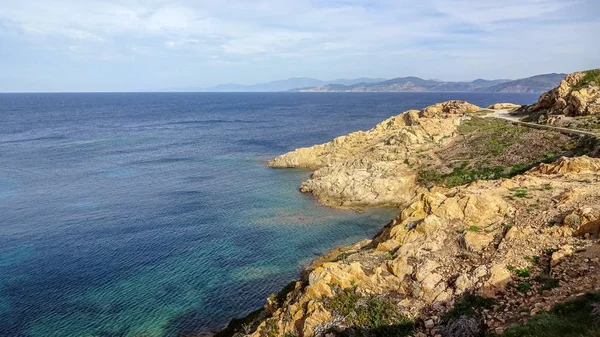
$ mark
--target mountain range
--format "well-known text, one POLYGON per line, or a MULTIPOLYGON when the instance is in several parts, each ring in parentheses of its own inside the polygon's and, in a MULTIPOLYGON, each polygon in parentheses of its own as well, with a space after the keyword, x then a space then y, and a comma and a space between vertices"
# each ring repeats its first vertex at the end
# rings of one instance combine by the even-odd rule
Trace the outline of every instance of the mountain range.
POLYGON ((292 78, 264 83, 250 85, 232 84, 221 84, 213 87, 205 88, 200 88, 190 91, 217 92, 272 92, 289 91, 298 88, 302 88, 315 87, 329 84, 351 86, 360 83, 367 83, 365 84, 380 82, 386 80, 383 78, 366 78, 366 77, 354 79, 339 79, 328 81, 324 81, 312 78, 304 77, 299 78, 292 78))
POLYGON ((369 83, 359 83, 351 85, 330 84, 313 87, 307 87, 290 90, 296 92, 491 92, 534 93, 542 93, 551 89, 559 84, 566 74, 559 74, 553 73, 534 76, 522 79, 514 80, 503 79, 491 80, 479 79, 469 82, 447 82, 435 80, 427 80, 417 77, 406 77, 396 78, 379 82, 369 83))
POLYGON ((171 91, 227 92, 280 92, 284 91, 293 92, 493 92, 516 93, 542 93, 557 86, 566 74, 550 73, 515 80, 505 79, 497 79, 493 80, 479 79, 470 82, 464 81, 451 82, 453 81, 430 80, 417 77, 400 77, 391 79, 375 78, 338 79, 329 81, 325 81, 307 77, 293 78, 251 85, 231 84, 222 84, 207 88, 178 88, 171 91))

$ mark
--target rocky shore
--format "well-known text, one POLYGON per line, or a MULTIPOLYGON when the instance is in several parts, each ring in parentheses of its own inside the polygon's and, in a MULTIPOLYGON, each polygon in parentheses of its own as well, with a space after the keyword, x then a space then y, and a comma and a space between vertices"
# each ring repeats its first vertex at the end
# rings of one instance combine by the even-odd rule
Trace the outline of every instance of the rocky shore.
MULTIPOLYGON (((306 168, 314 170, 313 176, 299 187, 302 192, 313 194, 324 204, 334 207, 361 209, 365 207, 397 206, 400 214, 372 239, 336 249, 315 260, 303 273, 302 278, 268 299, 264 308, 241 320, 236 320, 216 335, 225 336, 456 336, 600 336, 600 244, 600 159, 594 158, 598 153, 598 141, 591 137, 573 137, 549 130, 538 130, 482 117, 486 111, 467 102, 448 101, 389 118, 368 131, 358 131, 324 144, 296 150, 273 159, 268 165, 275 168, 306 168), (577 309, 566 310, 553 306, 566 301, 577 301, 577 309), (554 335, 547 331, 568 332, 554 335)), ((503 103, 489 108, 519 108, 503 103)), ((550 92, 539 98, 544 102, 554 93, 550 92)))

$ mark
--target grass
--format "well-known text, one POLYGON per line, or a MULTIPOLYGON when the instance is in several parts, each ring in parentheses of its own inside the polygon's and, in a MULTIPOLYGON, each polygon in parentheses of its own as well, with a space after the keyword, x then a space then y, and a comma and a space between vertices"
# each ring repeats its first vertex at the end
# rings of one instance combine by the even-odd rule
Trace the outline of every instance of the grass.
POLYGON ((468 226, 467 231, 477 232, 481 229, 477 226, 473 225, 469 227, 468 226))
POLYGON ((520 282, 516 284, 516 290, 522 293, 526 293, 531 290, 532 286, 530 283, 524 282, 520 282))
POLYGON ((408 336, 413 330, 413 322, 401 313, 400 308, 388 298, 374 296, 366 297, 356 293, 356 287, 344 289, 337 289, 334 297, 325 301, 325 307, 330 310, 339 315, 346 318, 347 322, 357 328, 365 330, 374 330, 378 331, 378 335, 408 336))
POLYGON ((600 69, 593 69, 595 70, 590 70, 586 72, 585 76, 578 82, 574 89, 578 90, 589 84, 598 85, 600 85, 600 69))
POLYGON ((454 187, 467 184, 477 180, 494 180, 504 178, 509 178, 525 171, 529 168, 529 166, 515 165, 508 167, 499 166, 479 168, 467 168, 468 163, 464 162, 461 166, 455 167, 451 173, 446 174, 442 174, 434 170, 422 170, 419 174, 419 182, 424 185, 428 183, 433 183, 437 185, 444 185, 448 187, 454 187))
POLYGON ((514 190, 514 197, 520 198, 524 198, 528 196, 528 191, 524 189, 518 189, 514 190))
POLYGON ((515 272, 517 276, 522 278, 526 278, 530 276, 530 272, 529 268, 525 267, 521 267, 523 268, 517 268, 515 271, 515 272))
POLYGON ((509 328, 502 336, 505 337, 596 337, 600 336, 600 319, 593 314, 594 306, 600 303, 600 292, 587 294, 574 300, 554 306, 549 312, 543 312, 536 315, 525 324, 509 328))
MULTIPOLYGON (((542 162, 550 162, 566 150, 562 150, 575 141, 565 135, 558 135, 554 132, 537 130, 520 126, 516 126, 498 119, 474 117, 465 121, 459 126, 458 131, 461 135, 460 140, 451 145, 435 152, 443 164, 432 161, 422 162, 419 169, 418 182, 422 185, 428 187, 435 185, 439 186, 454 187, 464 185, 477 180, 495 180, 505 178, 509 178, 522 173, 542 162)), ((577 143, 575 148, 579 148, 582 144, 577 143)))

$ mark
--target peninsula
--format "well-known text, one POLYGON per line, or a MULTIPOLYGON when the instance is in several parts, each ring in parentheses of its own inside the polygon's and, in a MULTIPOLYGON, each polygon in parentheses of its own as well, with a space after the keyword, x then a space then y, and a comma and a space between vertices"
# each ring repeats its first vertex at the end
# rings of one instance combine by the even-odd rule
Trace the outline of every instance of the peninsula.
POLYGON ((368 207, 392 206, 399 208, 399 214, 373 238, 349 246, 337 248, 313 261, 297 280, 267 299, 264 308, 232 323, 217 336, 417 336, 421 337, 500 336, 600 336, 600 158, 600 142, 595 136, 600 115, 600 83, 597 70, 568 75, 558 87, 542 95, 537 104, 523 107, 502 103, 484 109, 463 101, 447 101, 418 110, 411 110, 385 120, 368 131, 358 131, 322 144, 296 150, 273 159, 267 164, 274 168, 303 168, 315 171, 300 187, 300 191, 313 194, 324 205, 358 210, 368 207), (504 118, 510 112, 518 115, 504 118))

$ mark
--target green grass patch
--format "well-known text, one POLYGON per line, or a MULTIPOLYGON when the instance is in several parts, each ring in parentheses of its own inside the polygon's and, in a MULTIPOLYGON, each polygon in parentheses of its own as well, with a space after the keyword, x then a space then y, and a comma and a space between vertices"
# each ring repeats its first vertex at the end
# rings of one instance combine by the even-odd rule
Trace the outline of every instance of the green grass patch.
POLYGON ((362 329, 372 330, 374 329, 380 331, 380 335, 386 335, 389 329, 397 334, 400 330, 405 330, 406 334, 397 336, 404 336, 410 334, 413 330, 413 322, 401 313, 400 308, 388 298, 374 296, 366 297, 356 293, 356 288, 340 289, 336 290, 335 296, 331 299, 325 300, 325 307, 330 310, 343 317, 353 326, 362 329))
POLYGON ((429 183, 433 183, 437 185, 444 185, 448 187, 454 187, 464 185, 479 180, 494 180, 504 178, 509 178, 521 173, 529 168, 528 166, 518 165, 514 165, 510 167, 497 166, 493 167, 475 168, 467 168, 467 164, 465 161, 461 166, 455 167, 451 173, 446 174, 442 174, 437 171, 431 170, 422 170, 419 174, 418 180, 422 185, 426 185, 429 183))
POLYGON ((477 226, 474 225, 469 227, 468 226, 467 231, 477 232, 481 229, 477 226))
POLYGON ((502 336, 505 337, 596 337, 600 336, 600 318, 594 311, 594 306, 600 304, 600 292, 587 294, 580 298, 554 306, 549 312, 543 312, 536 315, 525 324, 509 328, 502 336))
POLYGON ((522 278, 526 278, 530 276, 530 272, 529 268, 525 267, 521 267, 523 268, 517 268, 515 271, 515 272, 517 276, 522 278))
POLYGON ((600 86, 600 69, 593 69, 595 70, 591 70, 587 71, 583 78, 579 81, 575 87, 575 90, 578 90, 589 84, 596 85, 600 86))
POLYGON ((517 291, 521 292, 522 293, 526 293, 531 290, 532 286, 530 283, 524 282, 521 282, 517 283, 515 287, 516 287, 517 291))

